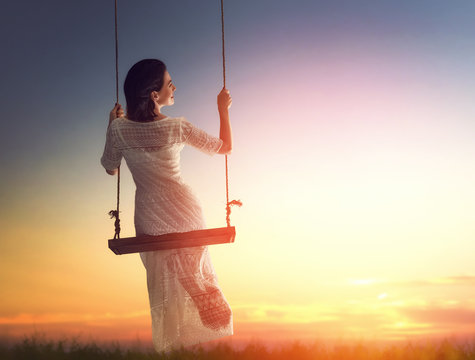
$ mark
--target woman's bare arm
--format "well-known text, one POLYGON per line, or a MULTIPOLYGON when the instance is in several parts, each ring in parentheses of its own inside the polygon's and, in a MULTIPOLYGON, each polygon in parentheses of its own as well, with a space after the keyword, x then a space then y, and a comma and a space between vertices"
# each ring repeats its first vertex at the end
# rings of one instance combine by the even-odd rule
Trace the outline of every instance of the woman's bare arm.
POLYGON ((217 97, 218 109, 220 120, 220 138, 223 142, 222 146, 218 152, 220 154, 230 154, 232 150, 232 132, 229 115, 229 109, 232 103, 232 99, 230 95, 229 90, 223 88, 217 97))

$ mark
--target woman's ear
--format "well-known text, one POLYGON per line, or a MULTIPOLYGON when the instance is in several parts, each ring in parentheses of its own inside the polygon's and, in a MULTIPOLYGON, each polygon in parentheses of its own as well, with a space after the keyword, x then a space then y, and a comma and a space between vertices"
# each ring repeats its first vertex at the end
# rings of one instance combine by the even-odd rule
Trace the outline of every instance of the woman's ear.
POLYGON ((153 101, 157 101, 159 100, 159 96, 157 91, 152 91, 150 95, 150 99, 153 101))

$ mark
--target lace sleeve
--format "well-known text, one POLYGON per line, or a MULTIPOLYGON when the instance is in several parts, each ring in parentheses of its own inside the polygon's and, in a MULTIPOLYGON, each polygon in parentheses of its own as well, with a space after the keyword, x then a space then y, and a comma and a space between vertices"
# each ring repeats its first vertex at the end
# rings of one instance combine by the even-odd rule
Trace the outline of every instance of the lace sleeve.
POLYGON ((213 136, 198 128, 186 120, 182 118, 181 125, 182 141, 200 150, 201 151, 210 155, 216 154, 220 149, 223 143, 221 139, 213 136))
POLYGON ((118 148, 116 147, 114 139, 113 127, 112 123, 107 130, 105 147, 103 154, 101 158, 101 163, 106 170, 114 170, 118 168, 121 162, 122 155, 118 148))

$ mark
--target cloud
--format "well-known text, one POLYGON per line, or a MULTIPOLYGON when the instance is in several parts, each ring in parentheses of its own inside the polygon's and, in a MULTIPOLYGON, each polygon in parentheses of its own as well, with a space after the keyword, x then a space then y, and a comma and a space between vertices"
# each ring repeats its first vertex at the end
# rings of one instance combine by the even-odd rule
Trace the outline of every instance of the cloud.
POLYGON ((322 304, 290 305, 260 304, 246 304, 244 305, 237 305, 233 306, 233 311, 234 317, 237 322, 251 322, 255 323, 259 322, 272 323, 301 323, 318 322, 341 321, 340 316, 334 311, 334 307, 322 304))
POLYGON ((442 277, 430 279, 417 280, 399 281, 388 281, 381 279, 351 279, 347 281, 351 284, 349 285, 360 286, 375 286, 382 285, 386 286, 413 287, 430 286, 465 285, 475 285, 475 276, 468 275, 464 276, 456 276, 442 277))
POLYGON ((30 335, 38 335, 46 337, 48 339, 59 339, 63 340, 69 338, 99 341, 123 341, 127 342, 144 341, 148 341, 151 337, 150 316, 148 311, 146 312, 134 312, 118 314, 107 313, 99 314, 81 314, 67 313, 29 314, 25 313, 12 316, 0 317, 0 339, 20 339, 30 335))
POLYGON ((475 285, 475 276, 455 276, 451 277, 445 278, 448 279, 453 283, 460 284, 475 285))
POLYGON ((109 321, 109 322, 116 321, 137 319, 141 319, 149 316, 149 311, 141 311, 139 312, 132 312, 116 314, 111 313, 91 314, 60 313, 35 314, 25 313, 0 317, 0 325, 10 325, 33 324, 50 324, 73 323, 91 323, 109 321))
POLYGON ((475 327, 475 310, 466 308, 452 308, 429 307, 425 308, 415 308, 401 309, 400 312, 406 316, 417 322, 426 323, 436 325, 444 325, 448 324, 453 325, 471 325, 475 327))

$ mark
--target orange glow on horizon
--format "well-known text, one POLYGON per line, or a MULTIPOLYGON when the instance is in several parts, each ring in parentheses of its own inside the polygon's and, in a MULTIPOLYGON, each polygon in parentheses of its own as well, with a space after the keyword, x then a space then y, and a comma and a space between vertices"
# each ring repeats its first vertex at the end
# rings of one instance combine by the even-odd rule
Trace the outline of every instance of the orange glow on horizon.
MULTIPOLYGON (((310 304, 279 305, 268 303, 251 304, 241 303, 233 304, 235 331, 234 341, 244 341, 254 339, 272 343, 294 339, 309 341, 344 339, 349 340, 394 341, 425 338, 438 338, 455 335, 465 337, 474 336, 472 318, 475 308, 475 301, 471 300, 464 301, 446 300, 435 302, 429 302, 415 298, 400 299, 393 296, 402 287, 414 285, 401 283, 393 284, 373 279, 351 279, 346 286, 348 290, 353 288, 362 289, 363 293, 353 293, 354 297, 337 302, 322 302, 310 304), (389 292, 380 292, 380 287, 387 288, 389 292), (372 294, 372 298, 367 297, 368 292, 372 294)), ((60 313, 56 312, 35 314, 25 313, 0 317, 0 327, 3 337, 18 338, 31 333, 45 333, 48 337, 59 338, 80 334, 98 341, 121 341, 128 342, 141 341, 146 343, 151 338, 149 311, 145 310, 128 312, 80 313, 60 313)), ((466 277, 440 278, 419 283, 433 284, 431 286, 453 286, 454 283, 468 281, 467 276, 466 277)))

